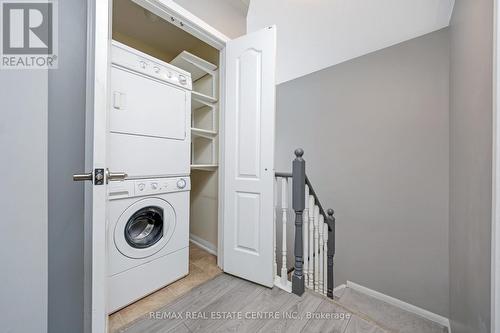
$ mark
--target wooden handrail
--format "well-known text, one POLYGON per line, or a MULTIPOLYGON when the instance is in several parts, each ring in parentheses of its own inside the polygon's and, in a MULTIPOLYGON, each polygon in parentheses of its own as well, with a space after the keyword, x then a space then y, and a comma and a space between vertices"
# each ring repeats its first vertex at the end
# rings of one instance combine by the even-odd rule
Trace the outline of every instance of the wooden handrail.
MULTIPOLYGON (((320 211, 320 214, 324 217, 326 222, 328 217, 327 214, 323 208, 320 201, 318 196, 315 191, 309 178, 306 173, 305 178, 305 184, 309 186, 309 193, 315 197, 315 199, 320 211)), ((280 178, 293 178, 293 177, 292 173, 280 172, 275 172, 275 177, 280 178)))

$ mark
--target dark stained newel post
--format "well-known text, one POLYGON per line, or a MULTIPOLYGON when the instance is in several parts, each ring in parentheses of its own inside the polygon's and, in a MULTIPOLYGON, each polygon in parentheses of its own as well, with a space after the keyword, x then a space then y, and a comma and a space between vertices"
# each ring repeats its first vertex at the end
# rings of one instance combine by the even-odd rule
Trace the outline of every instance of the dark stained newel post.
POLYGON ((328 233, 327 254, 327 297, 333 298, 334 278, 334 268, 335 242, 335 221, 334 212, 332 208, 327 210, 328 219, 327 223, 328 223, 328 233))
POLYGON ((292 293, 300 296, 304 293, 305 283, 303 273, 303 231, 302 229, 303 217, 302 217, 305 206, 305 162, 302 157, 305 152, 301 149, 296 149, 295 152, 296 157, 293 162, 293 169, 292 173, 293 181, 293 192, 292 194, 293 208, 295 212, 295 244, 294 248, 295 262, 295 267, 292 279, 292 293))

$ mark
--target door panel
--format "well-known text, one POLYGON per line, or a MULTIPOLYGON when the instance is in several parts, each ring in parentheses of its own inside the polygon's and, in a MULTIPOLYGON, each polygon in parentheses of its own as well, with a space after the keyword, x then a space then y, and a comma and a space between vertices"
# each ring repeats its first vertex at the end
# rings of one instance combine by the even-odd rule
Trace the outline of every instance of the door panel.
POLYGON ((275 57, 276 31, 275 27, 270 27, 228 42, 226 49, 226 76, 225 143, 224 196, 224 271, 269 287, 273 286, 273 197, 275 114, 275 57))

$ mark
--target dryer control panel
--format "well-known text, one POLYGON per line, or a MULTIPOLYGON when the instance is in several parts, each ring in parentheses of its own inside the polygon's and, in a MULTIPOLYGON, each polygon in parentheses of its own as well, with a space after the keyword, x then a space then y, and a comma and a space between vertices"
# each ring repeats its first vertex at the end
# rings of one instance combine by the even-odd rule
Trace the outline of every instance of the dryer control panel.
POLYGON ((147 196, 166 193, 185 191, 190 191, 190 177, 173 177, 171 178, 138 179, 136 180, 127 180, 120 182, 110 182, 108 185, 108 199, 112 200, 142 196, 147 196))
POLYGON ((191 74, 170 64, 155 58, 121 43, 113 40, 112 43, 111 59, 113 64, 156 78, 181 87, 188 90, 192 90, 192 83, 191 74))

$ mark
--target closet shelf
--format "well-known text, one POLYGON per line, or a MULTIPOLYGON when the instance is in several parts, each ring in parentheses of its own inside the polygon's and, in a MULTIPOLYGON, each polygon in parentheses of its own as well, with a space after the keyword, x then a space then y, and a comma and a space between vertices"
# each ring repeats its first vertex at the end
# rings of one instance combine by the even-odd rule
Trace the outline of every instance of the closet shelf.
POLYGON ((192 111, 195 111, 205 107, 209 107, 212 109, 216 108, 214 107, 216 106, 212 103, 205 101, 200 100, 193 96, 192 94, 192 100, 191 105, 192 111))
POLYGON ((219 165, 211 164, 193 164, 192 166, 191 164, 191 169, 194 170, 209 171, 213 171, 217 170, 218 166, 219 165))
POLYGON ((213 75, 214 70, 217 70, 217 66, 188 52, 187 51, 183 51, 170 62, 173 65, 180 68, 185 70, 191 73, 192 80, 193 82, 208 74, 213 75))
POLYGON ((191 92, 192 100, 194 100, 207 103, 216 103, 217 101, 217 99, 213 97, 207 95, 194 91, 191 92))
POLYGON ((217 132, 216 131, 208 130, 197 128, 191 128, 191 132, 192 136, 197 137, 201 137, 209 139, 213 139, 217 134, 217 132))

